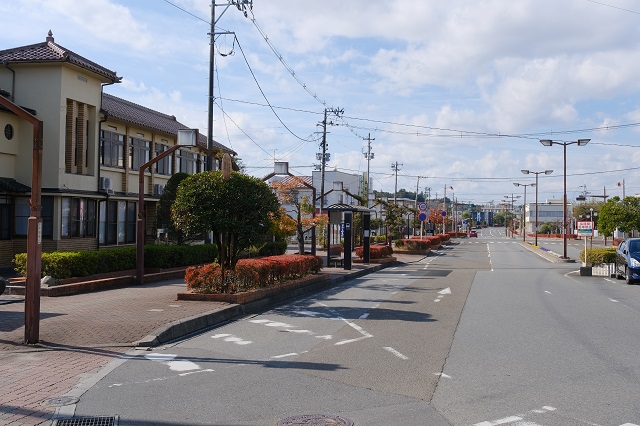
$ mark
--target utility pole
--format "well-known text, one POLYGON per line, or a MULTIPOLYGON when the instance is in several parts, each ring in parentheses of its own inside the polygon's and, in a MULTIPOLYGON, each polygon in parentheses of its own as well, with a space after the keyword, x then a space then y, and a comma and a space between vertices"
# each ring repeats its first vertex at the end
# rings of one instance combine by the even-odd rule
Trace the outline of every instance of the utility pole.
MULTIPOLYGON (((344 110, 335 108, 324 108, 324 114, 322 123, 323 129, 323 133, 321 145, 321 153, 316 154, 316 158, 321 161, 321 165, 320 202, 320 208, 319 213, 321 214, 323 210, 324 206, 324 197, 325 193, 324 188, 326 163, 330 160, 330 154, 326 153, 327 147, 327 125, 334 125, 334 122, 327 122, 327 115, 329 112, 337 116, 343 114, 344 110)), ((315 199, 314 201, 314 207, 315 205, 315 199)))
MULTIPOLYGON (((209 34, 210 38, 210 47, 209 51, 210 59, 209 69, 208 102, 208 115, 207 148, 213 152, 214 109, 214 69, 215 49, 214 45, 216 33, 215 26, 217 22, 215 10, 217 6, 222 6, 225 8, 218 19, 218 21, 232 4, 248 18, 248 10, 252 10, 253 6, 253 0, 227 0, 222 4, 217 4, 212 0, 211 3, 211 13, 210 30, 209 34)), ((213 170, 213 157, 207 154, 206 161, 206 169, 210 171, 213 170)), ((221 32, 220 34, 235 34, 231 32, 221 32)))
POLYGON ((395 178, 394 197, 394 204, 397 205, 397 178, 400 165, 401 166, 403 166, 403 164, 399 164, 397 161, 394 163, 392 163, 391 167, 395 172, 395 178))
POLYGON ((367 152, 364 153, 364 155, 367 160, 367 172, 365 180, 365 191, 366 207, 369 208, 370 204, 369 194, 370 190, 369 186, 370 180, 370 162, 374 157, 374 153, 371 152, 371 141, 376 139, 374 138, 372 139, 369 132, 368 138, 362 138, 367 141, 368 141, 368 145, 367 152))

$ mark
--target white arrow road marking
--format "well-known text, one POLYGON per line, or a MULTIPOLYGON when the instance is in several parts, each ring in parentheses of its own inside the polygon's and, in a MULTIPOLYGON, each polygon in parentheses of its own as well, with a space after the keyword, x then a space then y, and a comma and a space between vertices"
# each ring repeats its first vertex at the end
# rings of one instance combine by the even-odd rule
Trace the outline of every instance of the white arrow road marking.
POLYGON ((391 347, 384 347, 383 349, 387 350, 388 351, 398 357, 404 360, 408 360, 409 358, 405 355, 403 354, 391 347))
POLYGON ((618 303, 620 301, 610 298, 609 300, 612 302, 618 303))
POLYGON ((452 294, 452 292, 450 288, 448 287, 438 292, 439 296, 433 301, 437 303, 438 302, 445 296, 443 295, 452 294))
POLYGON ((474 424, 473 426, 496 426, 516 422, 520 422, 515 424, 519 426, 524 426, 526 425, 531 426, 536 425, 536 423, 526 422, 521 422, 526 415, 531 413, 542 414, 552 411, 556 411, 556 408, 549 406, 544 406, 540 409, 535 409, 530 411, 526 414, 515 415, 492 421, 486 421, 474 424))
POLYGON ((362 315, 358 318, 360 319, 364 319, 368 318, 369 314, 370 313, 366 313, 362 315))
POLYGON ((183 371, 200 370, 200 366, 196 364, 191 361, 183 360, 173 361, 177 355, 171 354, 161 354, 153 353, 143 356, 148 360, 160 362, 169 366, 171 370, 176 371, 183 371))
POLYGON ((547 291, 545 291, 545 293, 549 294, 553 294, 551 292, 547 291))
POLYGON ((439 376, 443 378, 446 378, 451 379, 451 376, 448 375, 444 373, 434 373, 434 375, 439 376))
POLYGON ((218 334, 211 336, 214 339, 222 339, 226 342, 237 343, 235 344, 242 345, 247 345, 253 343, 252 341, 248 341, 238 337, 231 334, 218 334))
POLYGON ((349 343, 351 343, 368 338, 372 337, 374 336, 367 332, 361 327, 356 324, 349 321, 341 317, 335 310, 332 309, 327 305, 319 302, 317 303, 326 308, 340 320, 344 322, 351 327, 360 333, 362 336, 358 338, 339 341, 334 345, 343 345, 349 343))

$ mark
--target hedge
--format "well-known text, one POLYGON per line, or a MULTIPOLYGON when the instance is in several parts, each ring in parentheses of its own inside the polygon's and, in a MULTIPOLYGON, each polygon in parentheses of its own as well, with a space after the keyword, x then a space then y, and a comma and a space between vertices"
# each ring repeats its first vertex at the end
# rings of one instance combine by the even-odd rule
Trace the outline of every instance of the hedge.
POLYGON ((428 250, 432 246, 431 241, 427 238, 433 238, 431 237, 425 237, 421 240, 417 239, 402 239, 394 241, 396 248, 413 251, 424 250, 428 250))
POLYGON ((236 265, 235 269, 222 271, 221 267, 216 263, 186 268, 185 280, 189 289, 194 292, 207 294, 214 293, 235 293, 249 290, 254 288, 267 287, 291 279, 299 278, 309 274, 319 272, 322 266, 322 258, 317 256, 301 255, 280 255, 254 259, 240 259, 236 265))
MULTIPOLYGON (((594 264, 615 263, 616 257, 616 249, 613 247, 609 247, 607 248, 599 248, 587 249, 587 263, 594 264)), ((583 249, 580 254, 580 259, 583 263, 585 260, 585 250, 583 249)))
MULTIPOLYGON (((379 259, 392 256, 392 248, 387 245, 370 245, 370 259, 379 259)), ((361 260, 364 256, 364 250, 363 246, 358 246, 360 247, 356 247, 355 253, 361 260)))
MULTIPOLYGON (((58 252, 42 253, 42 276, 51 276, 58 279, 89 276, 95 274, 116 272, 136 269, 136 247, 119 247, 117 248, 107 248, 93 251, 58 252)), ((187 266, 211 262, 217 258, 217 249, 215 245, 145 245, 145 268, 161 269, 187 266)), ((27 256, 25 252, 14 256, 15 270, 22 276, 26 276, 27 266, 27 256)))

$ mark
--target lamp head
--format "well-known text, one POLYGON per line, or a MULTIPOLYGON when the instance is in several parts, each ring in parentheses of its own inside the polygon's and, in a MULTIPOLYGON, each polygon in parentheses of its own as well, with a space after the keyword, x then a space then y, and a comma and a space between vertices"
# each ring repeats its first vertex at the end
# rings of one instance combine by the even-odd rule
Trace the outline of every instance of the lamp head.
POLYGON ((554 171, 552 170, 545 170, 544 173, 546 175, 548 175, 552 173, 554 171))
POLYGON ((530 174, 530 171, 528 170, 521 170, 521 173, 526 174, 530 174))
POLYGON ((521 184, 519 183, 514 182, 513 185, 517 187, 521 186, 521 184))
POLYGON ((545 140, 540 140, 540 143, 545 146, 551 146, 553 143, 553 141, 548 139, 543 139, 545 140))
POLYGON ((577 142, 578 146, 584 146, 588 144, 588 142, 592 139, 579 139, 577 142))

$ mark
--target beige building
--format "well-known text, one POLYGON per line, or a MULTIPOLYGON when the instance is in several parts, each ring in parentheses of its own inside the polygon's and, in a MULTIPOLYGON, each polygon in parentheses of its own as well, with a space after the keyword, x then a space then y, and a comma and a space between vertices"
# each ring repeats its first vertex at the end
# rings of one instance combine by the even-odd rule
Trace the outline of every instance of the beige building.
MULTIPOLYGON (((0 51, 0 96, 36 116, 43 124, 42 219, 42 235, 43 251, 70 250, 95 250, 105 246, 135 245, 138 203, 138 178, 140 166, 177 143, 178 129, 189 129, 171 116, 104 93, 105 86, 119 83, 121 78, 114 72, 58 45, 50 32, 44 42, 0 51)), ((32 174, 33 131, 30 123, 0 106, 0 267, 10 265, 14 255, 26 251, 27 224, 32 174)), ((145 175, 146 238, 151 242, 156 238, 155 209, 166 182, 176 172, 196 173, 204 170, 205 156, 196 148, 182 148, 153 165, 145 175)), ((236 154, 231 149, 214 142, 214 152, 236 154)), ((198 144, 206 148, 206 137, 199 133, 198 144)))

